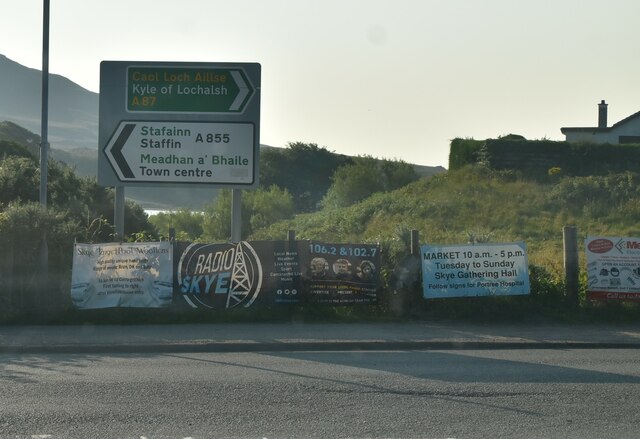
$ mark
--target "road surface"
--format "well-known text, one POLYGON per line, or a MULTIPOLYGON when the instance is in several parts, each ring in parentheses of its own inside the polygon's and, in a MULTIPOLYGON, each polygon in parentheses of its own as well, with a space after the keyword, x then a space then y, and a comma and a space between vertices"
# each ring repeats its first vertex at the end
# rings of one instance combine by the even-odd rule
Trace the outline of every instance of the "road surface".
POLYGON ((231 438, 523 438, 617 438, 638 437, 640 421, 640 352, 636 349, 490 349, 468 350, 301 352, 98 354, 0 354, 0 438, 9 438, 231 438))

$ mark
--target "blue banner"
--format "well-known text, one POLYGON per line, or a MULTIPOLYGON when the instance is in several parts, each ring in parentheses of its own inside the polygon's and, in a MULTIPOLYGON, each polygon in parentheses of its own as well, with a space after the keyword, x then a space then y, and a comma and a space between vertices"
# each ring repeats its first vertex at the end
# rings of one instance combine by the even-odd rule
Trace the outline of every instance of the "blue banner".
POLYGON ((422 270, 423 276, 423 296, 427 299, 479 296, 512 295, 525 295, 530 293, 530 288, 526 247, 523 241, 513 243, 465 245, 449 245, 445 246, 425 245, 421 247, 422 270))

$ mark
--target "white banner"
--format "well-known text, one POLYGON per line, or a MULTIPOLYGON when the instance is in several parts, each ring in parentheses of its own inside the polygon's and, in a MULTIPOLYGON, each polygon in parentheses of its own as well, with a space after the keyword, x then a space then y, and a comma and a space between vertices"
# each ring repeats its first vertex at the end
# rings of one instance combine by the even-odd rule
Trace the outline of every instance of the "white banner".
POLYGON ((172 244, 166 241, 157 243, 119 243, 97 244, 75 244, 74 249, 71 294, 72 303, 79 309, 89 309, 119 307, 147 307, 152 308, 167 307, 172 303, 173 287, 172 244))

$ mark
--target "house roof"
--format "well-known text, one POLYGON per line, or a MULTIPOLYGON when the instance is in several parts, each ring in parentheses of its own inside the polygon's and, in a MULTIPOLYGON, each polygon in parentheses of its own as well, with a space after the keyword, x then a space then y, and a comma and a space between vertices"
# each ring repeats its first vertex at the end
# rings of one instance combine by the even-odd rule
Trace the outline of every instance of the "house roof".
POLYGON ((632 120, 640 117, 640 111, 639 111, 619 121, 610 127, 603 128, 595 127, 562 127, 560 131, 564 134, 570 132, 608 132, 632 120))

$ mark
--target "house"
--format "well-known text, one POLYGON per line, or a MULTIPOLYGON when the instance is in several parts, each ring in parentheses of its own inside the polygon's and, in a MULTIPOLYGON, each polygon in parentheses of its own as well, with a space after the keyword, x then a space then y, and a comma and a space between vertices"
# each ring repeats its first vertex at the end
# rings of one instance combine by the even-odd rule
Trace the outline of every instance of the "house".
POLYGON ((598 127, 565 127, 561 128, 561 132, 566 136, 566 141, 571 142, 583 142, 604 143, 617 144, 640 143, 640 111, 633 114, 609 127, 607 125, 607 108, 608 104, 603 99, 598 105, 598 127))

